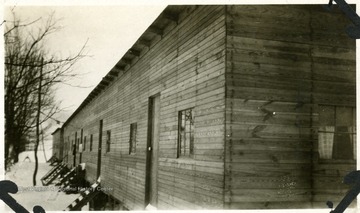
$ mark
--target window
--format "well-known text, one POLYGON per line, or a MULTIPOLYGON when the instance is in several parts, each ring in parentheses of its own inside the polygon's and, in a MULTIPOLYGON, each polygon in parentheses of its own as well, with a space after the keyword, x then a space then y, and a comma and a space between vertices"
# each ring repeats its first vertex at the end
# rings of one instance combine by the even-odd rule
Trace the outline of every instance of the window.
POLYGON ((91 153, 92 149, 92 144, 93 138, 92 140, 92 135, 90 135, 90 147, 89 148, 91 153))
POLYGON ((111 138, 111 132, 112 131, 108 130, 106 136, 106 152, 110 152, 110 148, 111 138))
POLYGON ((318 147, 320 159, 356 159, 356 136, 355 123, 356 125, 355 116, 355 107, 331 106, 319 106, 319 120, 318 143, 318 147))
POLYGON ((130 132, 129 149, 129 154, 136 153, 136 143, 137 127, 137 123, 133 123, 131 124, 130 125, 130 132))
POLYGON ((93 138, 92 140, 92 135, 90 135, 90 153, 92 150, 92 144, 93 138))
POLYGON ((70 144, 71 144, 70 138, 68 135, 67 139, 67 143, 64 143, 67 145, 65 149, 66 150, 68 151, 66 152, 71 151, 71 149, 72 149, 70 144), (69 148, 70 146, 70 150, 69 148))
POLYGON ((72 140, 72 149, 71 147, 72 151, 72 155, 76 155, 76 141, 72 140))
POLYGON ((81 138, 78 138, 78 144, 77 142, 78 148, 77 146, 78 153, 82 153, 83 151, 83 144, 81 138))
POLYGON ((83 151, 87 150, 86 149, 86 136, 84 136, 83 147, 83 151))
POLYGON ((65 153, 68 153, 69 149, 68 151, 68 143, 64 143, 64 147, 63 148, 65 151, 64 150, 65 154, 62 154, 64 155, 60 157, 64 158, 66 157, 64 156, 68 155, 65 153))
POLYGON ((177 157, 185 156, 192 157, 194 153, 194 115, 192 107, 191 109, 187 109, 182 111, 179 111, 178 118, 178 142, 177 157))

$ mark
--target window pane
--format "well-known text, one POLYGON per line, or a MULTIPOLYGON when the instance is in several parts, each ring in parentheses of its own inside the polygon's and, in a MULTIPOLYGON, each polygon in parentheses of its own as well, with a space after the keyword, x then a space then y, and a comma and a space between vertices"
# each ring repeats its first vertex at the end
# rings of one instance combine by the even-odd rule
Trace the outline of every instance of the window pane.
POLYGON ((352 113, 353 111, 353 116, 352 114, 353 118, 353 121, 352 126, 354 127, 353 130, 354 134, 356 131, 356 108, 353 108, 352 113))
POLYGON ((130 125, 130 132, 129 149, 129 154, 137 152, 136 151, 136 143, 137 127, 137 123, 134 123, 130 125))
POLYGON ((319 106, 319 125, 322 126, 335 126, 335 107, 331 106, 319 106))
POLYGON ((335 130, 336 130, 335 137, 334 135, 333 155, 333 159, 353 159, 353 146, 349 132, 351 127, 338 126, 335 130))
POLYGON ((86 136, 84 138, 83 149, 85 152, 86 148, 86 136))
POLYGON ((353 124, 353 120, 355 120, 352 114, 352 108, 350 107, 336 107, 336 126, 352 126, 353 124))
POLYGON ((90 135, 90 151, 92 151, 93 141, 93 135, 90 135))
POLYGON ((107 132, 106 145, 107 145, 106 150, 108 152, 110 152, 110 148, 111 138, 111 132, 109 129, 107 132))
POLYGON ((335 128, 332 126, 324 126, 319 128, 318 139, 318 145, 319 155, 321 159, 332 159, 333 149, 334 136, 334 132, 335 128))
MULTIPOLYGON (((356 160, 357 158, 357 148, 356 143, 357 145, 356 140, 356 134, 351 134, 352 138, 353 150, 353 159, 356 160)), ((353 126, 353 131, 355 131, 354 128, 353 126)))
POLYGON ((190 140, 190 154, 193 155, 194 153, 194 128, 191 129, 190 140))

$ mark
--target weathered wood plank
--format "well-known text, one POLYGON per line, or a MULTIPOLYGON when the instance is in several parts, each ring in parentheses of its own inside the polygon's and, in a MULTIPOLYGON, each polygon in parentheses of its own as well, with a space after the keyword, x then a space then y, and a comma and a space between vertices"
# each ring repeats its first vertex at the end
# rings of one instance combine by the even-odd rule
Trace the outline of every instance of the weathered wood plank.
POLYGON ((273 151, 265 153, 262 151, 247 150, 243 150, 241 151, 233 151, 232 160, 233 163, 276 163, 274 164, 281 163, 289 163, 296 164, 311 163, 311 152, 289 151, 287 152, 273 151))
POLYGON ((301 141, 301 140, 282 139, 278 139, 256 138, 251 138, 237 139, 229 138, 226 140, 232 140, 233 147, 233 150, 243 150, 264 151, 309 151, 312 149, 312 145, 311 141, 305 140, 301 141))
POLYGON ((231 184, 233 184, 232 190, 251 189, 260 189, 258 190, 267 189, 281 190, 306 189, 311 189, 311 179, 305 176, 301 177, 297 176, 292 176, 274 177, 268 176, 270 177, 238 177, 235 179, 233 179, 231 184))
POLYGON ((306 189, 293 189, 285 188, 283 189, 276 190, 268 189, 264 189, 260 190, 254 189, 247 189, 235 190, 233 191, 234 195, 232 198, 233 203, 234 202, 270 202, 291 201, 295 201, 293 200, 301 201, 305 202, 309 200, 311 196, 311 193, 306 189))
POLYGON ((272 163, 256 163, 250 164, 246 163, 242 164, 239 163, 230 165, 234 169, 226 171, 235 177, 239 176, 240 177, 249 177, 247 178, 256 177, 269 177, 271 176, 276 177, 291 176, 308 177, 311 172, 311 165, 305 163, 303 164, 280 163, 276 163, 270 162, 272 163))
MULTIPOLYGON (((281 209, 310 209, 315 207, 311 204, 306 202, 301 201, 299 202, 288 201, 268 202, 244 202, 238 201, 240 202, 229 202, 228 207, 230 209, 281 209)), ((316 207, 317 208, 326 208, 326 203, 325 205, 323 201, 321 204, 316 207)))

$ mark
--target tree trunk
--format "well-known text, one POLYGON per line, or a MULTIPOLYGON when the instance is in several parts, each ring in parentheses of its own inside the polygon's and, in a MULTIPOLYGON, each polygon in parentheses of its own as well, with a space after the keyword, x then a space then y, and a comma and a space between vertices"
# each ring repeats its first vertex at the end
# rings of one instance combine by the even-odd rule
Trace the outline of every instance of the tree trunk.
POLYGON ((35 169, 33 175, 33 186, 36 186, 36 177, 38 169, 38 161, 37 152, 40 139, 40 121, 41 103, 41 90, 42 78, 43 58, 42 58, 40 70, 39 80, 38 95, 38 104, 36 122, 36 140, 34 152, 35 160, 35 169))
POLYGON ((45 150, 44 141, 44 134, 42 130, 41 135, 43 137, 41 137, 43 152, 45 161, 47 162, 47 158, 45 150))
POLYGON ((13 153, 10 149, 14 146, 14 126, 12 121, 14 120, 14 117, 12 113, 11 114, 12 110, 9 109, 11 104, 9 102, 5 110, 5 118, 6 116, 5 123, 5 148, 4 152, 5 156, 5 171, 11 166, 11 162, 13 153))
POLYGON ((19 133, 15 133, 12 138, 13 142, 12 141, 13 147, 13 160, 14 164, 18 163, 19 159, 19 155, 22 150, 21 145, 22 141, 21 141, 22 139, 20 134, 19 133))
POLYGON ((4 167, 5 165, 5 171, 7 171, 7 169, 8 169, 10 165, 9 164, 9 152, 10 146, 9 142, 5 141, 4 153, 5 157, 4 155, 5 164, 4 167))
POLYGON ((14 164, 15 164, 19 161, 19 157, 20 151, 19 141, 16 141, 14 144, 13 152, 14 156, 13 155, 14 164))

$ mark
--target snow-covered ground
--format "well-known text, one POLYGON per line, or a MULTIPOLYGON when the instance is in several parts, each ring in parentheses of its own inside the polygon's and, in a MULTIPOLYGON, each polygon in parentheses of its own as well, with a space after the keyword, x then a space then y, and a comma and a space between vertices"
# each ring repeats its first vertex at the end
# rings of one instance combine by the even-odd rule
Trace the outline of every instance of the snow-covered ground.
MULTIPOLYGON (((52 183, 48 186, 43 186, 40 179, 53 167, 46 163, 39 163, 39 167, 37 177, 37 184, 34 188, 32 182, 33 173, 35 166, 35 162, 24 161, 20 161, 20 162, 12 166, 10 171, 5 174, 5 178, 17 184, 19 189, 18 193, 12 195, 13 198, 30 212, 32 212, 33 206, 38 205, 42 206, 46 212, 51 211, 62 211, 77 198, 80 194, 68 194, 68 195, 63 192, 58 192, 58 189, 52 183)), ((5 207, 7 212, 11 211, 10 207, 5 207)))
MULTIPOLYGON (((19 162, 35 162, 35 160, 34 151, 24 151, 19 154, 19 162)), ((42 163, 46 163, 47 159, 48 161, 50 157, 51 159, 52 153, 52 151, 50 150, 46 150, 45 152, 42 150, 40 150, 37 152, 38 162, 42 163)))

